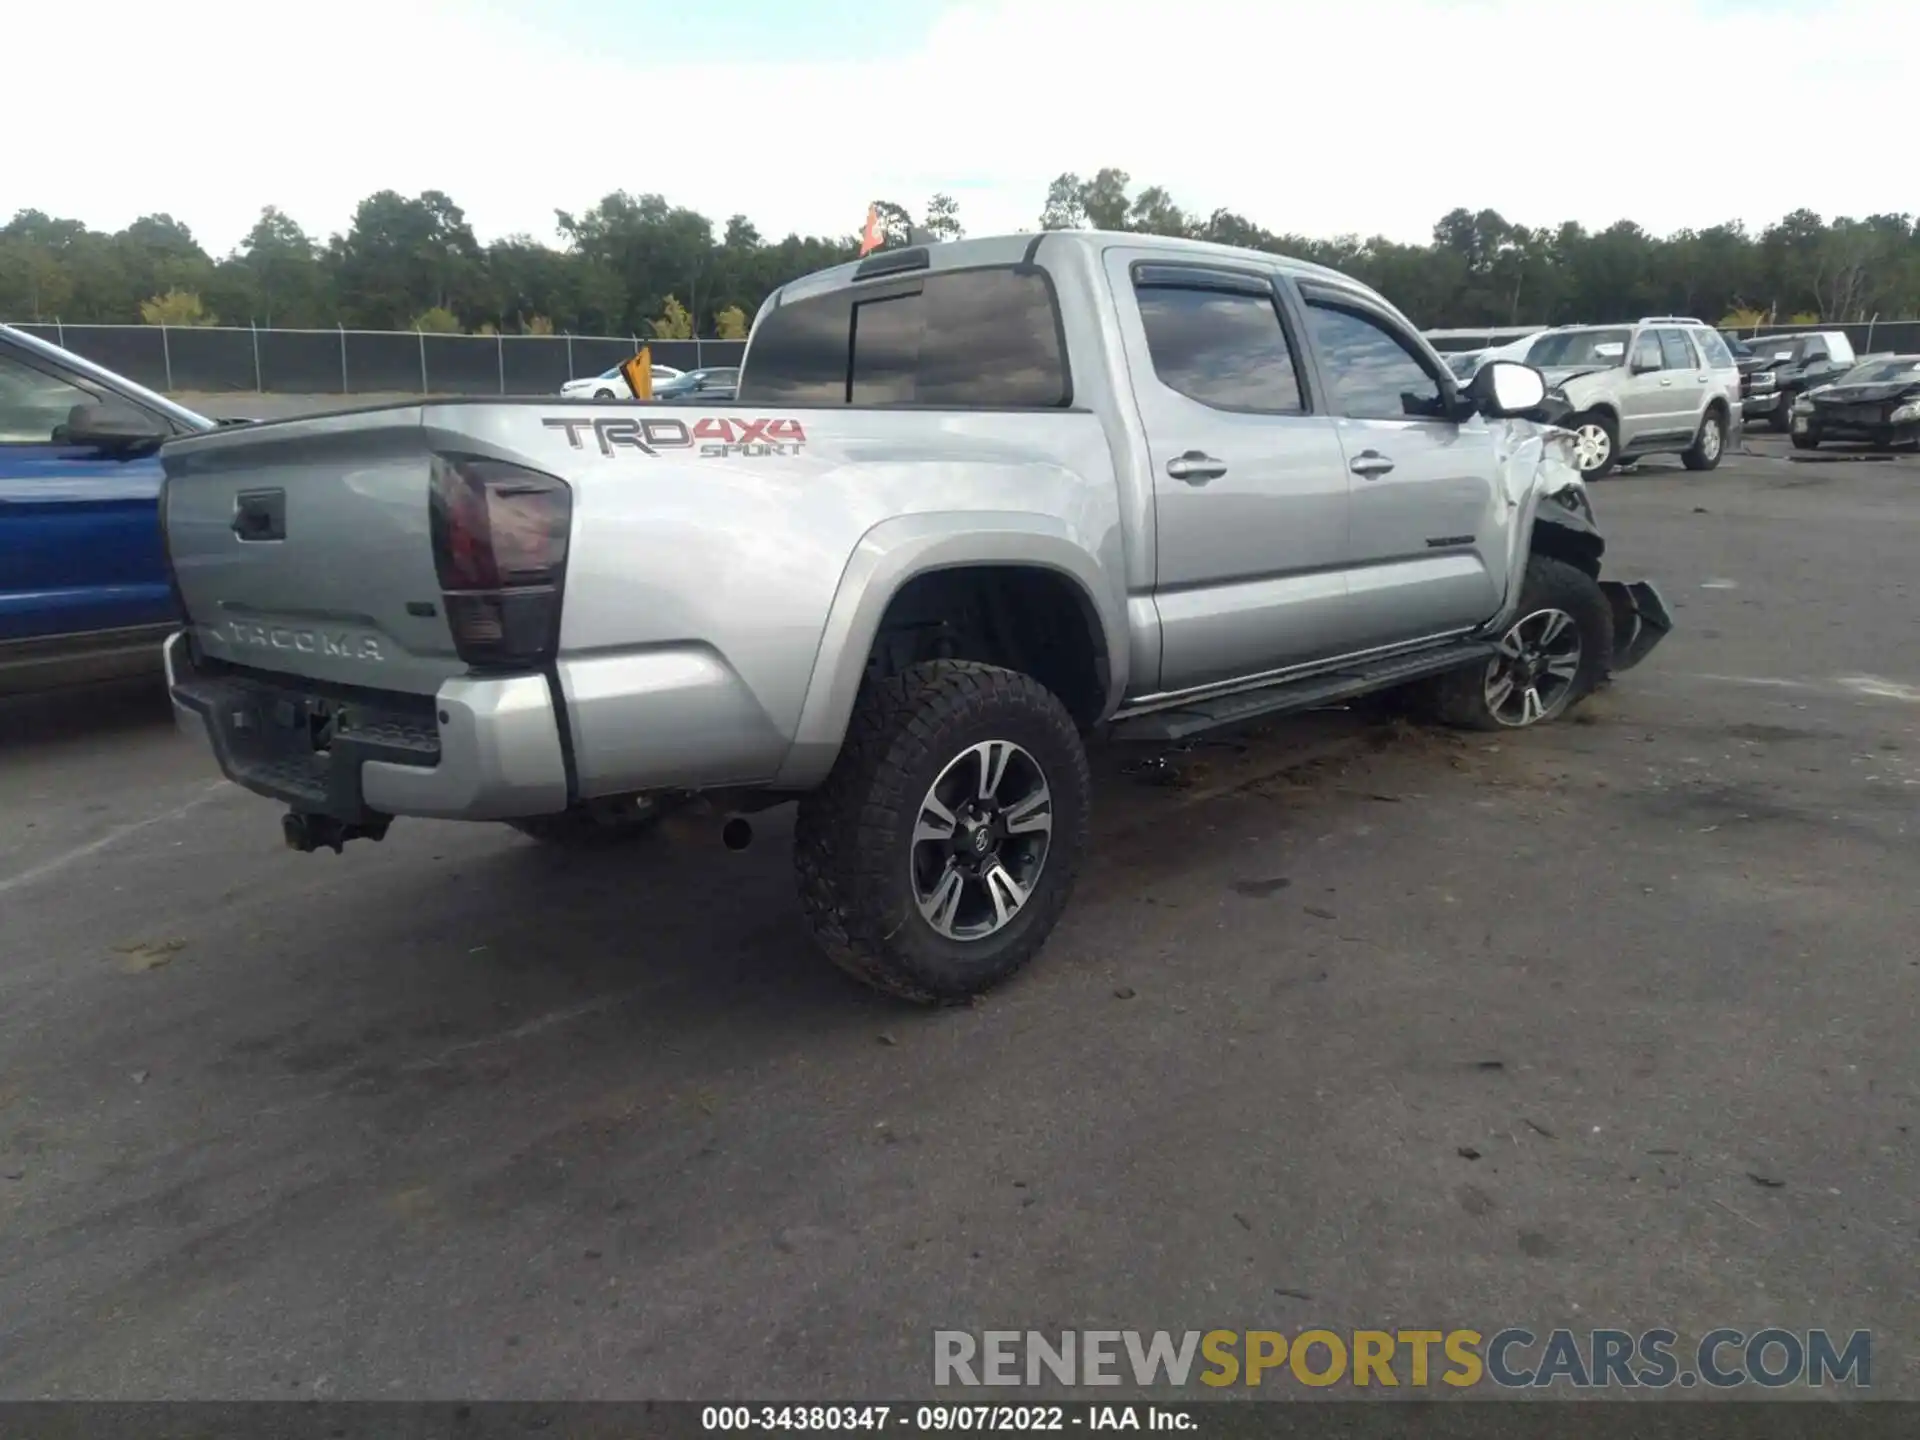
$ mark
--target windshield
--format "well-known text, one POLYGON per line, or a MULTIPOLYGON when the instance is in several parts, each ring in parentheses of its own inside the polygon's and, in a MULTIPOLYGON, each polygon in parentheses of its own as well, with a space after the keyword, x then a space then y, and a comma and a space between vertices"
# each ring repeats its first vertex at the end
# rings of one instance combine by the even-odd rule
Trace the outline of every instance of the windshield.
POLYGON ((1588 329, 1557 332, 1542 336, 1528 350, 1527 363, 1538 368, 1581 366, 1609 367, 1623 364, 1632 332, 1625 328, 1614 329, 1588 329))
POLYGON ((1920 381, 1920 356, 1907 356, 1870 362, 1858 366, 1846 373, 1838 383, 1845 385, 1878 384, 1904 380, 1920 381))

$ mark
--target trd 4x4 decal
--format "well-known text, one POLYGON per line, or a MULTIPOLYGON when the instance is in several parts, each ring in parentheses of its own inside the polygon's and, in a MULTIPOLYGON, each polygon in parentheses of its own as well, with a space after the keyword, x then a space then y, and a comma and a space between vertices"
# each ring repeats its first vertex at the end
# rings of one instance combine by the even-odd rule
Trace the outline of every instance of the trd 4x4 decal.
POLYGON ((543 427, 565 431, 571 448, 584 450, 588 433, 601 454, 609 457, 626 448, 651 456, 663 451, 697 449, 702 457, 799 455, 806 440, 804 429, 798 420, 779 418, 704 417, 691 426, 680 418, 593 418, 558 417, 542 419, 543 427))

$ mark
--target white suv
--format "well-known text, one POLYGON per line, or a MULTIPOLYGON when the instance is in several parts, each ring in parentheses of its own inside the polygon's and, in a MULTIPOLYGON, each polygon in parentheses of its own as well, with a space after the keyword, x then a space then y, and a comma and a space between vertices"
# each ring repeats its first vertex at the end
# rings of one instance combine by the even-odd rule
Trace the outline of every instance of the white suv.
POLYGON ((1743 422, 1739 372, 1732 352, 1718 332, 1695 318, 1658 316, 1620 325, 1554 327, 1533 340, 1525 360, 1541 371, 1575 413, 1567 423, 1578 434, 1577 461, 1584 476, 1596 478, 1652 454, 1677 454, 1692 471, 1716 468, 1728 444, 1739 436, 1743 422))

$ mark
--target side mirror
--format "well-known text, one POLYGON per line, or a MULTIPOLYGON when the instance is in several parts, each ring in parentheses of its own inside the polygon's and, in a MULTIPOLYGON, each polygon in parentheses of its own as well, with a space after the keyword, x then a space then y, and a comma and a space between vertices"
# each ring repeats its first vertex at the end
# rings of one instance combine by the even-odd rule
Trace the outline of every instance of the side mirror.
POLYGON ((1537 409, 1545 401, 1547 390, 1545 380, 1540 371, 1528 365, 1506 360, 1495 360, 1484 365, 1474 376, 1467 388, 1466 397, 1478 412, 1490 418, 1506 418, 1523 415, 1537 409))
POLYGON ((109 404, 81 404, 73 407, 58 437, 62 443, 88 447, 111 453, 133 453, 157 447, 168 437, 168 432, 156 421, 131 407, 109 404))

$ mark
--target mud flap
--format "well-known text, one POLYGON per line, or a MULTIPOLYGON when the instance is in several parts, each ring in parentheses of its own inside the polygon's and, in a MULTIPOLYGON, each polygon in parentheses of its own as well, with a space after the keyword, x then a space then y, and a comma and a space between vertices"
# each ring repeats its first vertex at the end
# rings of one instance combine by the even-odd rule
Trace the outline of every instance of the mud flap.
POLYGON ((1644 581, 1627 582, 1601 579, 1600 586, 1608 601, 1614 620, 1613 674, 1636 667, 1672 629, 1672 620, 1664 601, 1652 583, 1644 581))

